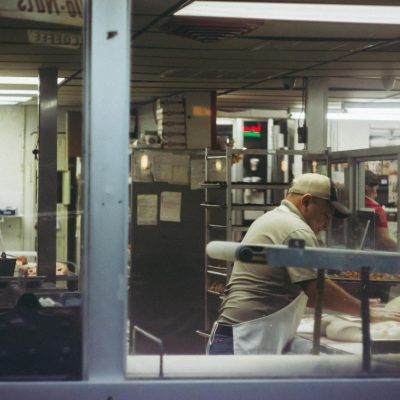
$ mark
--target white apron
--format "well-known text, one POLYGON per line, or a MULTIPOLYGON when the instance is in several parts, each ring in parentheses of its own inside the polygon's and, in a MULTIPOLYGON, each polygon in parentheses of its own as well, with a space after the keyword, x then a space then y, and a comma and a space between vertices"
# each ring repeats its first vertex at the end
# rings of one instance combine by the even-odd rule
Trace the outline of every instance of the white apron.
POLYGON ((233 332, 234 354, 242 355, 247 354, 281 354, 287 343, 294 338, 297 329, 305 310, 308 298, 306 294, 302 291, 290 304, 278 311, 267 316, 237 324, 233 325, 233 332))

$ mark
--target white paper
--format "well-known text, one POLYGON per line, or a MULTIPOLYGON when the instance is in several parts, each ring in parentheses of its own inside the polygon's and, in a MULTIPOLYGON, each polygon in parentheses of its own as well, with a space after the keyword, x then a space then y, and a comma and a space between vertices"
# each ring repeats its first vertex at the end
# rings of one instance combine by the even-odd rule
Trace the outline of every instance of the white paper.
POLYGON ((182 192, 161 192, 160 213, 160 221, 177 222, 181 222, 181 204, 182 192))
POLYGON ((190 168, 191 166, 190 176, 191 190, 201 189, 201 183, 203 183, 205 179, 205 164, 204 159, 193 159, 192 158, 190 168))
POLYGON ((137 196, 137 225, 157 225, 157 206, 158 196, 154 194, 148 195, 142 194, 137 196))
POLYGON ((190 155, 178 155, 174 154, 172 158, 172 174, 170 184, 178 184, 189 185, 189 175, 190 159, 190 155))
POLYGON ((173 162, 172 154, 167 152, 154 152, 152 155, 152 171, 155 181, 162 182, 170 182, 172 175, 172 160, 173 162))

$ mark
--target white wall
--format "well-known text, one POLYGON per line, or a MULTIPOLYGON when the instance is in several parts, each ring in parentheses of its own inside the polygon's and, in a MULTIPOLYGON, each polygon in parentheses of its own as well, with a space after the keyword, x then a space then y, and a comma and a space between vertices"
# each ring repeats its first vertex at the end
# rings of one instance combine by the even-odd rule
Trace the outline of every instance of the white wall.
MULTIPOLYGON (((20 213, 23 201, 23 193, 24 183, 23 179, 24 165, 24 141, 25 137, 24 132, 24 107, 20 106, 4 106, 0 108, 0 124, 1 140, 0 144, 1 148, 0 153, 0 207, 4 208, 8 206, 12 208, 17 208, 20 213)), ((19 218, 9 217, 1 220, 0 226, 3 236, 5 249, 1 248, 2 251, 10 249, 20 245, 22 238, 22 220, 19 218)))
MULTIPOLYGON (((34 244, 35 232, 34 228, 35 218, 34 202, 35 160, 32 152, 34 145, 31 134, 38 131, 38 110, 36 106, 18 106, 0 106, 0 150, 0 207, 11 206, 18 209, 19 218, 5 218, 0 227, 3 234, 6 250, 34 250, 34 244)), ((58 107, 58 132, 66 132, 66 112, 72 108, 58 107)))
MULTIPOLYGON (((400 131, 400 121, 362 121, 340 120, 330 120, 328 126, 328 146, 330 146, 333 151, 339 151, 370 148, 369 140, 371 131, 378 131, 384 133, 385 131, 392 130, 400 131)), ((397 145, 399 143, 392 143, 397 145)))

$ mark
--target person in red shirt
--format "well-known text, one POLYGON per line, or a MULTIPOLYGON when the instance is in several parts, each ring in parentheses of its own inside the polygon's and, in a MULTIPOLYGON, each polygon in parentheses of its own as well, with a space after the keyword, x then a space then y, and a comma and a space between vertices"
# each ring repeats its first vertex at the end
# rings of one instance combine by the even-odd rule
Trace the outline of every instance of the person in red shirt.
POLYGON ((384 250, 393 251, 397 250, 397 243, 390 237, 388 227, 388 223, 387 219, 386 214, 383 208, 376 200, 378 195, 377 191, 379 184, 379 180, 378 176, 371 171, 366 169, 365 174, 365 208, 373 208, 375 211, 375 234, 376 250, 384 250))

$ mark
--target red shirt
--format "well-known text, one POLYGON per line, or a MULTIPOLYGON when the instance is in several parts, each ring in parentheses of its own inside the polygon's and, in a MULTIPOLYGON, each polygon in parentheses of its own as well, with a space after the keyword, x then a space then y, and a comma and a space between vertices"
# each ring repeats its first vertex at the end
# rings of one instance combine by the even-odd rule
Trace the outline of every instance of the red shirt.
POLYGON ((380 204, 376 201, 366 196, 365 199, 365 207, 368 208, 373 208, 375 211, 375 223, 376 227, 388 228, 388 224, 386 214, 384 210, 380 204))

